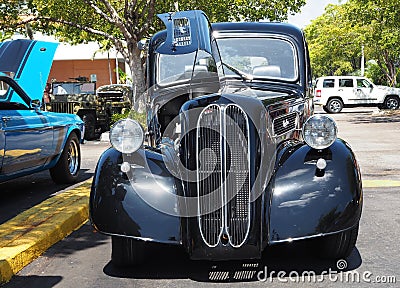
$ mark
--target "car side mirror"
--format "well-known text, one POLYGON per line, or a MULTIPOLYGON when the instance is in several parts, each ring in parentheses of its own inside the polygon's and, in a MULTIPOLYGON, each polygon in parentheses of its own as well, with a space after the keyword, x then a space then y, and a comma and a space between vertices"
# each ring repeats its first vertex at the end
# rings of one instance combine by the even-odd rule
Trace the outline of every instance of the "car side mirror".
POLYGON ((370 89, 373 89, 374 85, 373 87, 373 84, 371 84, 369 85, 370 89))
POLYGON ((40 109, 41 105, 41 101, 37 99, 35 99, 31 101, 31 105, 30 105, 32 109, 34 109, 37 113, 40 109))

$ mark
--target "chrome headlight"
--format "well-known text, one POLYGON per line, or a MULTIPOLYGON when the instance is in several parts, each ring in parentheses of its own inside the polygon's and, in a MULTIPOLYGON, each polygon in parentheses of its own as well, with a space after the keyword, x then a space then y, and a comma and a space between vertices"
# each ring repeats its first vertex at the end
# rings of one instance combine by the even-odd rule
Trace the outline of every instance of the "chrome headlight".
POLYGON ((303 138, 307 144, 311 147, 315 149, 324 149, 328 147, 333 144, 337 137, 337 127, 335 121, 331 118, 327 116, 323 115, 314 115, 309 118, 304 124, 302 130, 303 138))
POLYGON ((141 125, 137 121, 127 118, 129 119, 124 119, 117 122, 111 127, 110 132, 110 141, 113 147, 117 150, 123 153, 132 153, 138 150, 142 146, 144 139, 144 131, 141 125))

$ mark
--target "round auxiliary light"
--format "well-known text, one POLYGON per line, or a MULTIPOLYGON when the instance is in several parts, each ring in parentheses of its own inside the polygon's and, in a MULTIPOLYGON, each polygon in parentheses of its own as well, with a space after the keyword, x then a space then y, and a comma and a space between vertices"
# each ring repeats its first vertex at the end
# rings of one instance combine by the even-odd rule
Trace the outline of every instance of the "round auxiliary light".
POLYGON ((331 118, 327 116, 323 115, 314 115, 309 118, 305 123, 302 130, 303 136, 304 141, 311 147, 318 150, 326 148, 333 144, 337 137, 337 127, 335 121, 331 118))
POLYGON ((142 146, 144 139, 144 131, 141 125, 137 121, 127 118, 129 119, 124 119, 117 122, 111 127, 110 132, 110 141, 113 147, 117 150, 123 153, 132 153, 138 150, 142 146))

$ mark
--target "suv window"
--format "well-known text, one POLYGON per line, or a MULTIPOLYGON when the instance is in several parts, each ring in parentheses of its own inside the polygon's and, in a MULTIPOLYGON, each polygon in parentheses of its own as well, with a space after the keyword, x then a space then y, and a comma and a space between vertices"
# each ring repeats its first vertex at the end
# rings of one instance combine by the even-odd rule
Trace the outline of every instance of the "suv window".
POLYGON ((334 88, 334 79, 324 79, 323 84, 323 88, 334 88))
POLYGON ((339 82, 339 87, 354 87, 353 80, 354 79, 340 79, 339 82))
POLYGON ((372 85, 368 80, 364 79, 357 79, 357 87, 360 88, 368 88, 372 85))

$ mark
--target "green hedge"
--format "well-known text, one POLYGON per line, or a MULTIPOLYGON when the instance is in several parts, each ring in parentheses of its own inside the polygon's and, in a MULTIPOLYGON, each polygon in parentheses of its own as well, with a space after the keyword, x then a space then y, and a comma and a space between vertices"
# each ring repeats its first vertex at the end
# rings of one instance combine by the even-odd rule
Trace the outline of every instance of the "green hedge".
POLYGON ((123 119, 130 118, 135 120, 139 122, 146 131, 147 122, 146 124, 146 113, 140 113, 133 110, 126 110, 124 113, 120 114, 115 114, 111 116, 111 121, 110 126, 111 126, 118 121, 123 119))

